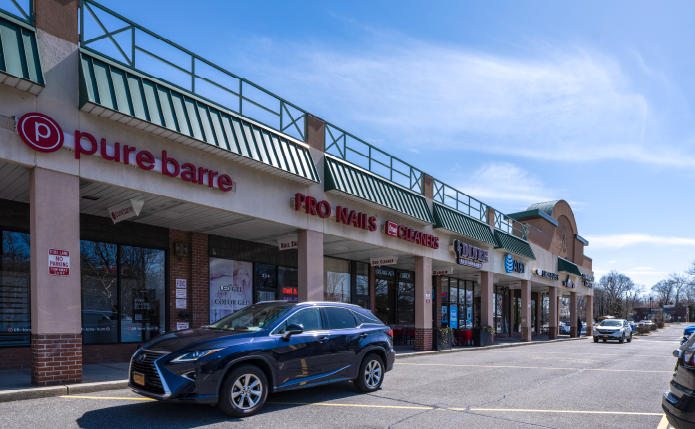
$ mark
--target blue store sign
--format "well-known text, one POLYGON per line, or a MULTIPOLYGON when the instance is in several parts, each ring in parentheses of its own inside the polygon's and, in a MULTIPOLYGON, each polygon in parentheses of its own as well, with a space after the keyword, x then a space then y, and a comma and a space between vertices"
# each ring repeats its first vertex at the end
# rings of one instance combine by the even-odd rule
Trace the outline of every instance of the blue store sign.
POLYGON ((504 259, 504 263, 505 271, 508 273, 516 272, 517 273, 525 273, 526 264, 520 261, 514 260, 511 254, 507 254, 504 259))
POLYGON ((456 306, 450 306, 450 316, 449 327, 453 329, 458 329, 458 307, 456 306))

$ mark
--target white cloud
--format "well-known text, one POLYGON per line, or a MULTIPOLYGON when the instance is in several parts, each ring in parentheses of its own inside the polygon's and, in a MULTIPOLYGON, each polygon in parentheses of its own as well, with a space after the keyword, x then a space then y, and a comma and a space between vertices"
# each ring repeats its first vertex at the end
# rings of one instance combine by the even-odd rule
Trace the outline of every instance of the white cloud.
POLYGON ((587 237, 592 248, 620 248, 640 244, 650 244, 676 246, 695 246, 695 239, 682 237, 669 237, 657 236, 646 234, 614 234, 616 235, 590 236, 587 237))
POLYGON ((556 193, 545 187, 538 177, 511 163, 489 163, 478 169, 470 178, 459 185, 458 189, 476 198, 486 201, 499 201, 528 204, 552 200, 556 193))
POLYGON ((651 271, 655 269, 652 267, 634 267, 633 270, 646 271, 651 271))
POLYGON ((617 158, 664 165, 695 165, 695 157, 663 142, 644 142, 647 127, 654 123, 647 98, 629 87, 629 79, 614 60, 600 53, 576 47, 554 47, 541 43, 536 44, 536 56, 516 57, 479 52, 462 46, 449 46, 416 40, 400 34, 382 33, 361 28, 365 38, 361 47, 346 49, 316 42, 297 44, 264 40, 244 45, 250 50, 245 54, 253 60, 252 72, 258 81, 300 105, 366 140, 386 136, 390 147, 434 147, 438 149, 465 150, 535 158, 578 161, 617 158), (659 151, 653 151, 654 144, 659 144, 659 151))

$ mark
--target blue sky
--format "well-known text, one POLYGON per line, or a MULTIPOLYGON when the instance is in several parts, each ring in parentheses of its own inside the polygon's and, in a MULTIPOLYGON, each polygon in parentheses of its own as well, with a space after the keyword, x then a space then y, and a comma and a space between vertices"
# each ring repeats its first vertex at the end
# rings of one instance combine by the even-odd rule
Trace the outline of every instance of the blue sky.
POLYGON ((695 3, 631 1, 598 2, 504 1, 492 2, 350 1, 257 2, 197 1, 193 10, 189 1, 148 2, 127 0, 102 0, 102 4, 227 69, 254 82, 472 196, 506 213, 524 210, 531 203, 565 198, 574 209, 580 234, 591 242, 585 253, 592 258, 598 276, 615 268, 648 288, 671 272, 684 270, 695 257, 695 235, 690 220, 695 209, 690 190, 695 173, 695 125, 693 107, 695 88, 695 57, 693 53, 695 3))

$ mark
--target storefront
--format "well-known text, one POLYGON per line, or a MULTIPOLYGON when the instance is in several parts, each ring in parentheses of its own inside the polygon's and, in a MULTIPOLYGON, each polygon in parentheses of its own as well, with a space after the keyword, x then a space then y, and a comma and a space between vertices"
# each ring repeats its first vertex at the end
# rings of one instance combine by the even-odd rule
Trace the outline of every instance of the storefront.
MULTIPOLYGON (((370 309, 386 324, 409 329, 412 348, 431 351, 438 326, 468 331, 490 326, 501 336, 538 330, 547 322, 549 335, 556 326, 558 293, 592 296, 590 287, 569 288, 557 280, 533 276, 513 261, 508 272, 506 258, 525 264, 537 263, 557 274, 559 257, 571 264, 560 268, 580 271, 591 276, 591 261, 582 254, 587 241, 579 237, 569 205, 563 201, 543 209, 508 216, 269 92, 254 99, 258 86, 227 74, 244 93, 229 92, 236 103, 200 89, 213 80, 212 74, 204 81, 191 69, 191 86, 154 77, 171 64, 160 62, 154 69, 139 56, 125 62, 94 41, 112 43, 90 13, 91 7, 125 26, 135 24, 90 0, 36 0, 33 7, 55 12, 25 16, 0 8, 2 59, 0 70, 0 231, 2 238, 0 265, 0 369, 32 368, 32 381, 38 385, 81 382, 81 365, 114 360, 126 361, 147 341, 164 333, 203 326, 253 303, 270 300, 344 302, 370 309), (536 303, 540 293, 548 298, 545 314, 536 303)), ((212 64, 168 40, 173 34, 158 39, 174 52, 185 53, 198 70, 212 64)), ((222 80, 213 84, 227 88, 222 80)))

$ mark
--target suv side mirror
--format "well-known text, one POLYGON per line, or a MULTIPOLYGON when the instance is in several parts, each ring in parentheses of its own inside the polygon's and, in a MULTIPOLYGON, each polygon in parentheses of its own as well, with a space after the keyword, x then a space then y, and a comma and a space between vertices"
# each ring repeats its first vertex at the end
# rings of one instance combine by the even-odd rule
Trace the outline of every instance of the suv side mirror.
POLYGON ((292 324, 288 325, 283 335, 283 339, 287 340, 293 335, 299 334, 303 333, 304 329, 303 330, 303 325, 299 324, 292 324))

